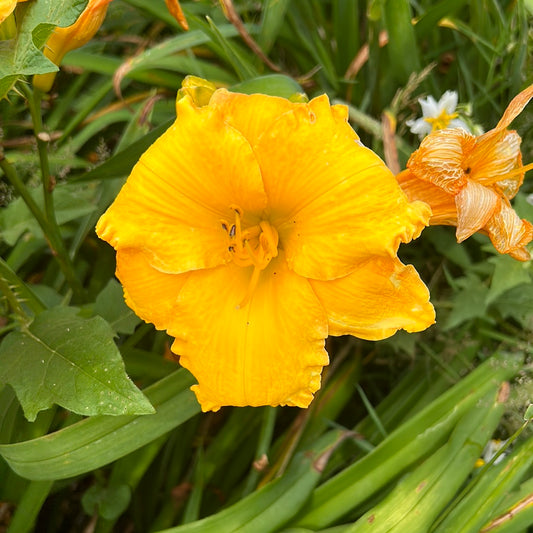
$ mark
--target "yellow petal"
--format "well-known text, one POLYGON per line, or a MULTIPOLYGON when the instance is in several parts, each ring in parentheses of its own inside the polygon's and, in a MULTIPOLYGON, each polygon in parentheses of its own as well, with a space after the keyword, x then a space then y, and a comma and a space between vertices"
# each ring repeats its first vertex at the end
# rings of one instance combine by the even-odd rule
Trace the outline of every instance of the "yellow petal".
POLYGON ((330 106, 327 97, 323 96, 297 106, 281 115, 259 138, 254 150, 260 165, 269 202, 271 222, 278 228, 281 244, 286 253, 289 267, 302 276, 319 279, 330 279, 346 275, 360 258, 376 254, 395 254, 400 242, 406 242, 418 235, 428 220, 430 210, 423 204, 409 204, 397 184, 393 175, 377 155, 360 144, 357 135, 346 123, 346 113, 330 106))
POLYGON ((532 259, 525 246, 533 240, 533 225, 526 220, 520 219, 511 206, 502 201, 500 209, 488 222, 484 229, 486 230, 495 248, 501 253, 510 255, 517 260, 526 261, 532 259))
POLYGON ((181 364, 192 372, 199 382, 193 389, 204 411, 218 409, 224 405, 246 406, 281 405, 308 406, 315 392, 320 386, 321 368, 329 362, 324 347, 324 340, 327 335, 327 318, 308 281, 289 271, 281 254, 262 272, 258 283, 247 305, 237 308, 248 288, 253 268, 242 268, 231 265, 191 273, 179 296, 176 315, 180 318, 168 333, 176 337, 172 350, 179 355, 181 364))
POLYGON ((117 268, 116 275, 123 285, 125 300, 129 307, 141 318, 147 322, 153 323, 157 329, 163 330, 169 328, 178 318, 175 313, 176 303, 179 293, 189 274, 167 274, 159 271, 150 265, 148 256, 140 249, 122 249, 117 252, 117 268))
POLYGON ((252 147, 256 144, 259 137, 266 130, 284 113, 303 105, 293 103, 284 98, 263 95, 259 94, 247 95, 229 92, 224 89, 219 89, 211 96, 210 105, 219 109, 224 116, 224 120, 233 127, 237 129, 248 141, 252 147))
POLYGON ((227 247, 227 234, 221 226, 221 219, 233 220, 235 215, 230 206, 237 204, 245 213, 244 225, 257 224, 258 220, 245 218, 247 213, 261 213, 267 202, 259 169, 250 146, 240 133, 225 123, 221 114, 208 106, 196 108, 187 95, 178 102, 179 115, 176 121, 143 155, 112 205, 99 221, 97 227, 97 234, 116 248, 142 248, 151 255, 150 260, 154 267, 169 273, 179 273, 195 269, 212 267, 231 260, 227 247))
POLYGON ((2 23, 14 10, 17 4, 17 0, 0 0, 0 23, 2 23))
POLYGON ((429 302, 429 292, 416 271, 411 265, 404 265, 396 258, 380 257, 362 261, 350 275, 333 281, 311 281, 312 287, 325 308, 329 319, 329 335, 350 334, 367 340, 379 340, 390 336, 400 329, 404 329, 409 332, 422 331, 435 322, 435 310, 429 302))
POLYGON ((470 152, 476 138, 461 128, 438 130, 425 137, 420 146, 411 156, 407 164, 408 169, 419 179, 428 181, 451 194, 456 194, 466 185, 467 177, 464 164, 464 154, 470 152))
POLYGON ((457 208, 457 223, 456 238, 459 243, 478 231, 483 227, 494 214, 499 207, 501 201, 500 195, 493 190, 478 183, 468 179, 467 185, 455 196, 455 200, 457 208))

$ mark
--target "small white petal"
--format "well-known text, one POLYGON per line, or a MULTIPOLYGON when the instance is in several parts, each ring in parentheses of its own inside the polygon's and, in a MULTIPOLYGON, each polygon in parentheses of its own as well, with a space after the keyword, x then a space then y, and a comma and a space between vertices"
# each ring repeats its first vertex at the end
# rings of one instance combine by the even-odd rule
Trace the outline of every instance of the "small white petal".
POLYGON ((406 125, 409 127, 411 132, 418 135, 423 136, 429 134, 431 131, 431 125, 423 118, 418 118, 420 119, 406 121, 406 125))
POLYGON ((441 110, 444 109, 448 114, 452 114, 456 109, 458 100, 458 95, 456 91, 449 90, 444 93, 439 101, 439 106, 441 110))
POLYGON ((420 105, 421 105, 423 116, 432 118, 438 116, 440 112, 439 107, 436 101, 431 95, 426 98, 422 98, 418 100, 420 105))

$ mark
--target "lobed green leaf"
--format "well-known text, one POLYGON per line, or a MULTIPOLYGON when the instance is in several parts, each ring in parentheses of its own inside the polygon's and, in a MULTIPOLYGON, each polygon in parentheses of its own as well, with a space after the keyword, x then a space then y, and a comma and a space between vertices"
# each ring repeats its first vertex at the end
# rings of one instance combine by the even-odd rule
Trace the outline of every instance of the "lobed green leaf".
POLYGON ((78 316, 75 308, 57 307, 41 312, 28 328, 8 334, 0 345, 0 383, 8 383, 14 388, 27 418, 32 422, 39 411, 46 409, 56 403, 78 414, 87 415, 107 414, 114 415, 153 413, 153 407, 127 376, 121 356, 113 340, 113 330, 100 316, 89 319, 78 316))

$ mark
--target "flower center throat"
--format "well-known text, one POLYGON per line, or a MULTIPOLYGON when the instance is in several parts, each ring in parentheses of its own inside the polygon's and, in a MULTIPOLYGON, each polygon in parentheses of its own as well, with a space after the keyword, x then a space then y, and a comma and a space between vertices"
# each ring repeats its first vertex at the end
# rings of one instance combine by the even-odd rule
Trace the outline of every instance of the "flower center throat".
POLYGON ((241 208, 235 205, 229 206, 235 213, 235 221, 231 224, 222 219, 222 227, 227 234, 228 244, 228 251, 231 253, 233 262, 238 266, 243 267, 253 266, 254 268, 246 294, 243 300, 237 307, 242 309, 248 302, 257 284, 261 271, 267 267, 272 259, 278 255, 278 250, 279 236, 277 230, 266 220, 262 220, 256 225, 250 227, 244 228, 242 224, 243 212, 241 208))

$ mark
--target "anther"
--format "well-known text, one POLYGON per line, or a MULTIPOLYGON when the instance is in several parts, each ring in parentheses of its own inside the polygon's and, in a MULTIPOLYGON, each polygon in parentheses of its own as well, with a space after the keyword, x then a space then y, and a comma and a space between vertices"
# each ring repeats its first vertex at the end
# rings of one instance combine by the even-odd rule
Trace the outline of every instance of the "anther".
POLYGON ((231 238, 235 237, 236 233, 236 224, 232 225, 229 231, 229 235, 231 238))

